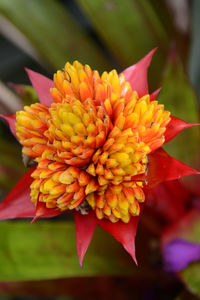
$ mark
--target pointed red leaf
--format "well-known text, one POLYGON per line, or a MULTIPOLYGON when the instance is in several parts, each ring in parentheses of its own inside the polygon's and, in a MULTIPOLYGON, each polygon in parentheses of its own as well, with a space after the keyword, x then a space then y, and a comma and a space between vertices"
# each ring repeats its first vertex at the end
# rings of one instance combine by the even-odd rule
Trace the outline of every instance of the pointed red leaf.
POLYGON ((16 114, 8 115, 4 115, 0 114, 0 117, 4 119, 8 124, 13 135, 17 138, 16 135, 16 129, 15 125, 16 121, 16 114))
POLYGON ((59 215, 63 213, 63 212, 60 211, 60 210, 52 208, 47 208, 45 203, 43 202, 37 201, 36 209, 33 220, 30 222, 32 223, 38 219, 39 218, 45 218, 54 217, 59 215))
POLYGON ((33 86, 36 92, 41 103, 47 106, 50 106, 53 101, 53 100, 50 93, 50 88, 54 87, 54 82, 48 78, 38 73, 26 68, 26 71, 33 86))
POLYGON ((159 148, 148 156, 149 161, 148 166, 147 179, 148 187, 152 187, 162 182, 166 181, 173 180, 186 176, 194 174, 200 174, 200 172, 197 171, 188 166, 176 159, 170 156, 161 148, 159 148))
POLYGON ((30 175, 31 175, 35 168, 33 167, 25 174, 2 202, 0 204, 0 219, 10 219, 14 218, 33 217, 35 214, 35 207, 33 203, 31 202, 30 197, 30 184, 32 183, 33 179, 30 175))
POLYGON ((92 211, 88 214, 87 215, 83 215, 76 211, 74 213, 76 228, 76 243, 79 260, 80 265, 82 266, 83 261, 84 257, 92 238, 95 229, 98 223, 98 220, 95 215, 92 211))
POLYGON ((137 225, 139 220, 139 217, 132 217, 129 223, 124 223, 120 221, 116 223, 113 223, 109 221, 104 219, 98 221, 99 225, 105 230, 111 234, 114 238, 122 244, 125 249, 131 256, 137 265, 137 260, 135 254, 135 238, 137 229, 137 225))
POLYGON ((152 101, 156 99, 162 88, 161 87, 159 88, 153 92, 150 96, 150 101, 152 101))
POLYGON ((177 118, 173 116, 171 116, 171 120, 166 129, 165 134, 164 132, 165 138, 165 143, 169 142, 172 139, 179 133, 183 130, 190 127, 200 125, 199 123, 187 123, 182 120, 177 118))
POLYGON ((136 90, 140 98, 146 94, 148 94, 148 90, 147 71, 149 66, 151 62, 152 57, 157 48, 156 48, 151 51, 142 59, 139 62, 132 66, 126 69, 122 72, 125 76, 126 80, 130 83, 134 91, 135 90, 136 90))

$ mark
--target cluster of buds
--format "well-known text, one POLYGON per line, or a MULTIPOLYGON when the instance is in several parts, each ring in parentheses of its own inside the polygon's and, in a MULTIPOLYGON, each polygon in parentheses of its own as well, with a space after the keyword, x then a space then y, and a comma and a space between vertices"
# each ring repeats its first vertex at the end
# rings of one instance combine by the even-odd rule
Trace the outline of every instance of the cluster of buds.
POLYGON ((88 65, 84 66, 77 61, 72 64, 67 63, 63 71, 58 71, 54 76, 54 87, 49 90, 54 101, 49 108, 43 104, 34 104, 17 113, 16 120, 16 134, 23 147, 23 153, 32 158, 38 163, 36 170, 32 174, 34 180, 31 186, 31 198, 34 203, 41 202, 45 203, 47 208, 52 208, 60 210, 77 209, 86 200, 88 208, 94 210, 98 219, 108 218, 113 223, 120 220, 126 223, 130 221, 131 216, 138 216, 140 212, 140 203, 145 202, 145 195, 143 190, 145 182, 136 179, 139 175, 146 174, 148 167, 148 155, 161 146, 165 140, 164 134, 167 126, 170 121, 170 113, 164 110, 164 106, 159 104, 156 100, 151 101, 149 93, 139 98, 137 91, 126 80, 123 74, 118 75, 116 71, 105 72, 100 76, 97 71, 92 71, 88 65))

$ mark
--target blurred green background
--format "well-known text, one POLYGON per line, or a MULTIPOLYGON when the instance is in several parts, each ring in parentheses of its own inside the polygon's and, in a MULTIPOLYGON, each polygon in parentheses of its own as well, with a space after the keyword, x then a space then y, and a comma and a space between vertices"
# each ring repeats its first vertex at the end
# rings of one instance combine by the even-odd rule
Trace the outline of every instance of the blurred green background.
MULTIPOLYGON (((32 88, 23 67, 32 69, 52 78, 53 73, 58 69, 62 69, 66 61, 78 60, 100 71, 115 69, 119 72, 138 61, 152 49, 158 47, 149 70, 149 89, 151 93, 162 85, 162 90, 158 98, 172 114, 188 122, 199 122, 200 84, 200 1, 195 0, 59 0, 0 0, 0 109, 2 114, 10 114, 22 108, 24 104, 29 104, 36 101, 37 97, 32 88)), ((80 270, 76 256, 74 224, 70 221, 57 219, 53 221, 40 221, 30 227, 29 221, 0 222, 0 291, 2 299, 12 298, 17 299, 39 299, 45 297, 52 299, 126 299, 193 299, 178 280, 162 271, 158 235, 149 230, 151 226, 145 221, 139 230, 137 243, 139 252, 137 253, 140 267, 136 267, 118 244, 111 237, 99 230, 86 256, 84 267, 80 270), (148 236, 144 243, 144 233, 148 236), (123 276, 131 273, 128 279, 123 276), (113 275, 122 277, 109 277, 113 275)), ((21 150, 5 123, 0 121, 0 195, 2 200, 26 170, 21 161, 21 150)), ((169 153, 191 166, 198 168, 200 164, 199 147, 199 128, 190 128, 165 147, 169 153)), ((200 290, 195 291, 200 294, 200 290)))

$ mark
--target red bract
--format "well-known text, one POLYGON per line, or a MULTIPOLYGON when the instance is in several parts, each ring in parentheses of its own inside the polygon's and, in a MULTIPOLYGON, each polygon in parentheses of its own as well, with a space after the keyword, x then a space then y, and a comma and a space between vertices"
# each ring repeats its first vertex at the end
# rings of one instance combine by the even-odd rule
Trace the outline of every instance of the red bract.
MULTIPOLYGON (((98 224, 119 241, 136 262, 135 251, 135 236, 139 219, 138 215, 142 209, 144 198, 144 194, 140 184, 130 188, 127 184, 131 182, 145 184, 146 195, 151 188, 159 183, 175 179, 192 174, 200 173, 168 155, 160 146, 174 137, 183 129, 199 124, 190 124, 174 117, 169 121, 168 111, 164 115, 162 123, 166 130, 163 135, 156 138, 150 143, 148 139, 152 134, 151 128, 154 124, 149 123, 149 133, 142 137, 148 141, 148 148, 143 146, 143 151, 147 151, 148 162, 143 160, 140 166, 143 171, 129 177, 122 174, 123 168, 114 168, 115 176, 105 167, 106 159, 106 150, 112 147, 111 153, 115 147, 120 147, 120 143, 110 146, 108 142, 113 142, 113 137, 121 138, 120 131, 124 119, 126 119, 125 129, 127 133, 133 121, 131 118, 127 119, 129 106, 121 101, 113 103, 107 101, 109 96, 112 101, 110 89, 102 84, 102 80, 96 72, 92 73, 91 69, 86 65, 84 73, 80 63, 74 62, 81 78, 87 75, 87 81, 92 77, 94 81, 94 88, 83 80, 77 89, 84 107, 78 102, 73 102, 77 110, 85 109, 85 116, 93 105, 99 108, 97 113, 99 128, 97 144, 97 153, 93 141, 88 148, 88 141, 84 142, 84 155, 77 157, 80 146, 75 148, 73 157, 68 154, 65 158, 65 163, 70 165, 62 177, 62 184, 58 189, 62 192, 64 182, 70 192, 65 192, 58 202, 58 207, 53 205, 49 200, 45 203, 45 193, 43 196, 43 202, 38 201, 42 193, 35 188, 36 207, 30 202, 29 187, 32 180, 31 173, 34 178, 38 178, 38 169, 32 174, 32 169, 28 172, 0 205, 0 215, 1 219, 20 217, 32 217, 36 219, 40 217, 51 217, 61 214, 64 200, 69 209, 80 208, 75 211, 76 235, 77 248, 79 259, 81 265, 95 229, 98 224), (104 184, 105 178, 101 175, 105 168, 108 187, 105 193, 110 206, 105 207, 104 216, 100 209, 86 211, 86 214, 81 214, 84 197, 97 191, 104 184), (116 189, 121 182, 121 189, 129 200, 132 195, 139 199, 135 206, 130 205, 132 214, 122 219, 116 217, 117 212, 106 219, 107 214, 113 205, 112 201, 117 194, 116 189), (106 141, 106 137, 117 123, 119 128, 114 132, 112 137, 106 141), (72 184, 74 176, 78 176, 79 182, 72 184), (95 99, 89 99, 94 91, 95 99), (105 151, 100 148, 104 143, 105 151), (144 164, 148 167, 144 173, 144 164), (119 184, 116 178, 122 178, 119 184), (108 184, 111 177, 113 184, 108 184), (66 175, 67 170, 72 173, 66 175), (94 153, 93 160, 90 159, 94 153), (120 114, 123 110, 124 115, 120 114)), ((60 100, 62 93, 66 93, 70 97, 75 97, 75 92, 71 87, 77 86, 77 82, 66 71, 67 83, 63 81, 63 71, 58 71, 55 77, 56 87, 53 81, 33 71, 26 70, 42 104, 31 109, 38 117, 41 113, 46 118, 36 119, 36 124, 41 134, 50 120, 48 107, 52 106, 50 111, 54 116, 54 122, 59 122, 56 115, 59 108, 59 114, 65 116, 60 100), (53 101, 49 92, 50 88, 55 103, 51 106, 53 101)), ((39 171, 51 175, 55 170, 62 173, 63 167, 61 145, 54 135, 54 125, 52 121, 50 130, 44 131, 48 134, 43 135, 38 144, 31 147, 27 140, 23 139, 26 153, 31 153, 30 157, 41 157, 44 151, 52 151, 48 147, 50 142, 54 137, 57 152, 51 152, 51 157, 56 157, 54 163, 48 158, 39 161, 39 171)), ((147 71, 154 53, 154 49, 136 64, 125 70, 120 78, 123 82, 123 92, 128 99, 130 98, 129 91, 136 91, 140 98, 148 94, 147 71)), ((87 202, 94 209, 97 202, 102 200, 102 189, 87 202)), ((112 80, 116 80, 112 87, 117 90, 121 83, 114 70, 110 77, 106 72, 103 76, 112 80)), ((15 126, 15 116, 2 116, 8 123, 14 135, 16 131, 15 126)), ((146 106, 151 104, 144 98, 140 108, 138 108, 138 114, 142 113, 142 105, 146 106)), ((115 155, 123 164, 126 159, 126 152, 123 152, 122 157, 115 155)), ((150 97, 151 102, 155 100, 160 90, 159 88, 150 97)), ((30 138, 31 126, 30 131, 24 130, 25 134, 30 138)), ((77 130, 82 130, 81 115, 79 121, 80 126, 77 130)), ((71 65, 66 63, 66 70, 70 71, 71 65)), ((68 123, 64 129, 67 133, 70 127, 68 123)), ((127 103, 132 104, 138 96, 127 103)), ((39 141, 36 137, 31 142, 39 141)), ((123 203, 121 203, 122 211, 124 208, 123 203)), ((89 130, 97 130, 92 128, 93 124, 89 130)), ((157 103, 153 103, 156 108, 157 103)), ((113 164, 113 160, 108 163, 113 164)), ((52 179, 51 184, 55 183, 52 179)))
POLYGON ((169 142, 171 140, 179 133, 183 130, 190 127, 200 125, 197 123, 187 123, 173 116, 172 115, 171 120, 166 129, 165 136, 165 143, 169 142))
POLYGON ((11 191, 4 200, 4 201, 0 203, 0 219, 10 219, 24 217, 34 217, 35 215, 35 208, 34 204, 30 201, 30 185, 34 179, 30 176, 31 174, 35 168, 31 168, 21 179, 11 191))
POLYGON ((33 71, 26 68, 26 71, 33 86, 37 94, 40 101, 40 103, 44 104, 48 106, 53 102, 50 92, 50 88, 54 87, 54 82, 48 78, 38 73, 33 71))

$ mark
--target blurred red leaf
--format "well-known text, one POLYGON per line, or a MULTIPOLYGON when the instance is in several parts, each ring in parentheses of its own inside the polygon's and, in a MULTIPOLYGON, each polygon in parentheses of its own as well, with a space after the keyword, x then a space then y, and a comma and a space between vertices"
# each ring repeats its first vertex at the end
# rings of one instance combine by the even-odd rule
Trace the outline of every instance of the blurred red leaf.
POLYGON ((30 186, 33 180, 31 176, 32 173, 35 168, 33 167, 25 174, 2 202, 0 204, 0 219, 11 219, 15 218, 32 217, 35 215, 35 208, 34 204, 30 200, 30 186))

